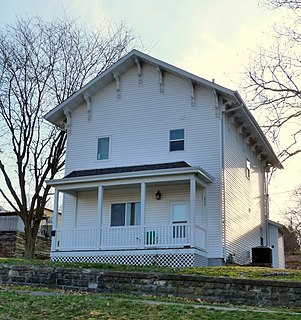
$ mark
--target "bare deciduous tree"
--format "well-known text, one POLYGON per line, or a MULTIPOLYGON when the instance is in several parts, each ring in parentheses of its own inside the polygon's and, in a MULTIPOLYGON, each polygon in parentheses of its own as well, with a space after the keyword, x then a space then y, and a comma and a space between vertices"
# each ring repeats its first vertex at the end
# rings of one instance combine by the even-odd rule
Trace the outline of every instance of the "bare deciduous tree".
POLYGON ((262 3, 263 3, 269 7, 272 8, 276 8, 287 7, 291 9, 299 9, 301 6, 301 1, 299 0, 263 0, 262 3))
POLYGON ((289 230, 294 233, 297 239, 299 245, 299 249, 300 249, 301 243, 301 185, 299 185, 294 191, 291 196, 291 204, 288 208, 285 213, 285 217, 287 221, 287 225, 289 230))
POLYGON ((280 160, 284 161, 291 157, 301 153, 301 43, 301 1, 279 0, 264 0, 263 2, 271 8, 276 8, 286 7, 287 22, 273 27, 270 34, 272 41, 271 45, 262 47, 253 55, 247 71, 246 81, 244 86, 248 96, 248 101, 252 108, 265 117, 266 121, 261 123, 266 132, 269 136, 278 146, 280 160))
POLYGON ((15 25, 6 26, 0 33, 0 171, 5 182, 6 187, 0 186, 0 193, 17 213, 21 218, 24 224, 25 238, 25 259, 34 259, 35 243, 40 223, 49 195, 50 188, 44 183, 48 179, 52 179, 64 166, 66 133, 50 126, 43 119, 43 115, 52 108, 63 101, 95 76, 115 62, 134 45, 134 38, 131 30, 127 29, 125 25, 111 26, 106 30, 87 31, 77 23, 68 19, 51 22, 46 22, 39 18, 31 19, 18 19, 15 25))

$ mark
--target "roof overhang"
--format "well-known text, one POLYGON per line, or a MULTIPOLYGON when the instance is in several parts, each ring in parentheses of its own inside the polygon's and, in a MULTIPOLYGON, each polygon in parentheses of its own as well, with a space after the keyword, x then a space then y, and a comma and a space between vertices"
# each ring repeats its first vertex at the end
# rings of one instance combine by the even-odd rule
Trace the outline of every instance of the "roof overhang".
MULTIPOLYGON (((259 144, 263 147, 264 151, 264 152, 267 156, 268 160, 272 166, 279 169, 283 169, 283 167, 280 161, 277 156, 273 150, 273 149, 259 125, 250 111, 245 104, 239 93, 235 90, 233 93, 236 100, 239 106, 239 108, 235 108, 235 113, 237 113, 242 121, 244 121, 249 127, 253 134, 256 135, 259 144)), ((227 111, 231 111, 231 108, 230 110, 227 111)))
POLYGON ((268 220, 268 224, 273 226, 277 228, 278 228, 279 231, 283 234, 290 233, 289 229, 284 225, 278 222, 272 221, 273 220, 268 220))

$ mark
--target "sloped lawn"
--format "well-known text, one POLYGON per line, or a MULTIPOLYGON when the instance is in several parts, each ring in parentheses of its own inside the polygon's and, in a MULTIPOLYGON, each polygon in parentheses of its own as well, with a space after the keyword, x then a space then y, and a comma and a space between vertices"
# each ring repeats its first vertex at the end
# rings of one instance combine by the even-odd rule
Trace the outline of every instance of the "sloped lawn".
POLYGON ((125 295, 112 295, 69 293, 59 293, 56 295, 32 295, 29 293, 21 293, 12 289, 0 290, 0 319, 11 320, 19 319, 20 320, 49 320, 65 320, 72 319, 76 320, 89 319, 151 319, 176 319, 191 320, 195 319, 230 320, 244 320, 271 319, 275 320, 286 319, 290 320, 300 319, 301 314, 296 314, 278 309, 272 310, 263 309, 259 312, 248 308, 237 310, 223 308, 223 310, 215 310, 213 306, 197 308, 195 303, 180 301, 169 303, 165 303, 166 299, 144 300, 135 300, 138 298, 125 295))

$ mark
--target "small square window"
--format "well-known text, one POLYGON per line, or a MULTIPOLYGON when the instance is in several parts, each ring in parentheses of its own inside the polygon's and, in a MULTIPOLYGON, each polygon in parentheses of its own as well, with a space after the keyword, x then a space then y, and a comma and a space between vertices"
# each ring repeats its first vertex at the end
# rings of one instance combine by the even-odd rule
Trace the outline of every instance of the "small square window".
POLYGON ((184 150, 184 129, 177 129, 175 130, 170 130, 169 139, 169 151, 175 151, 184 150))
POLYGON ((105 160, 109 159, 110 143, 110 138, 108 137, 98 138, 97 155, 97 160, 105 160))

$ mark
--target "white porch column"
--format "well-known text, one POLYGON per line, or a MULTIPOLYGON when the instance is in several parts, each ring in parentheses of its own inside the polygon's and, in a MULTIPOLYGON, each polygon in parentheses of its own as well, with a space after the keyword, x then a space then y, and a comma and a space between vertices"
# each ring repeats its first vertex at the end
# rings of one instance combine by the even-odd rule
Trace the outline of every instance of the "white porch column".
POLYGON ((51 241, 51 251, 55 251, 57 246, 58 232, 58 210, 59 196, 59 192, 56 188, 55 190, 54 197, 54 201, 53 218, 52 231, 54 232, 54 236, 52 236, 51 241))
POLYGON ((191 180, 190 178, 190 219, 191 237, 191 246, 193 247, 195 244, 195 211, 196 193, 196 181, 193 177, 191 180))
POLYGON ((140 241, 140 245, 143 249, 144 245, 144 242, 145 236, 144 232, 145 218, 146 199, 146 184, 147 183, 143 182, 141 184, 141 230, 140 241))
POLYGON ((101 227, 102 229, 102 220, 103 202, 103 186, 99 186, 98 189, 98 201, 97 218, 97 228, 99 229, 97 243, 97 248, 99 249, 101 245, 102 232, 101 227))

